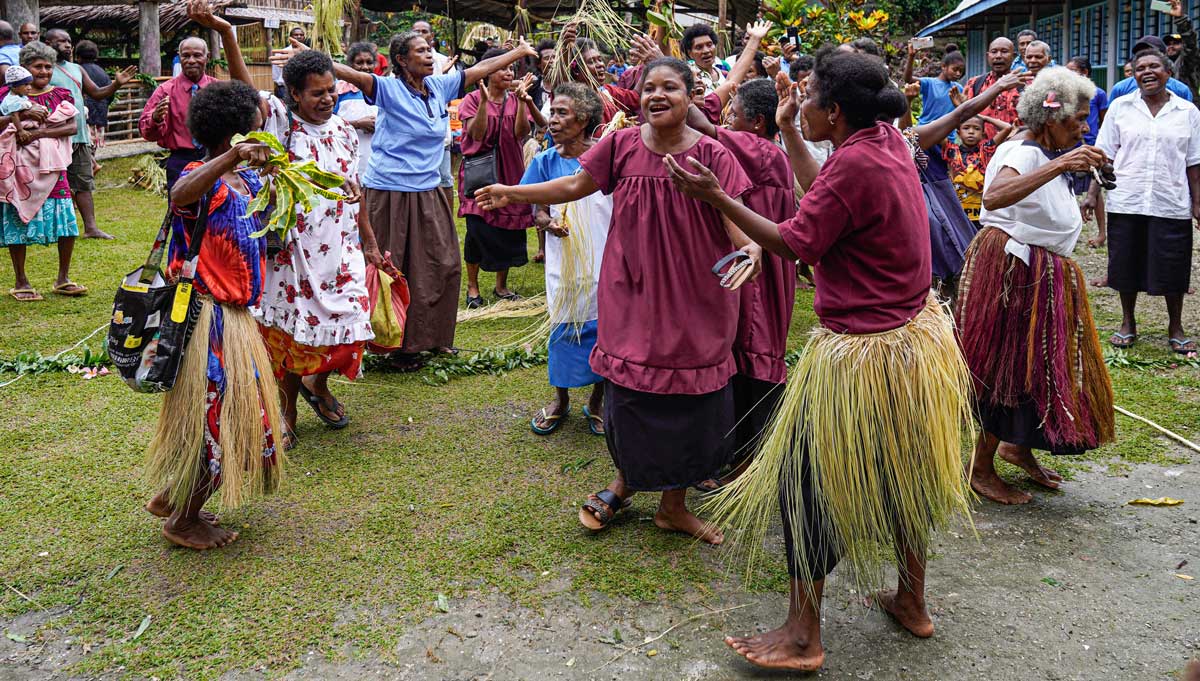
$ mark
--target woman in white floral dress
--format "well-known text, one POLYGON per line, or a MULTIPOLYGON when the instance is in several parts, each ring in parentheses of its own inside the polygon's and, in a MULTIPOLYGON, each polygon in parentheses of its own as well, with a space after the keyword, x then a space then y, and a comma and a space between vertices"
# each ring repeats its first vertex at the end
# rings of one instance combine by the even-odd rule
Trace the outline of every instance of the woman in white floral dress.
POLYGON ((330 57, 317 51, 305 51, 291 58, 282 71, 291 103, 285 111, 279 99, 270 98, 271 114, 267 121, 287 121, 283 126, 267 126, 288 148, 293 161, 313 160, 321 169, 346 178, 345 200, 319 199, 311 212, 299 205, 296 226, 287 234, 283 250, 274 255, 266 271, 262 300, 256 312, 283 396, 284 417, 288 427, 286 447, 294 446, 298 396, 305 399, 324 423, 338 430, 350 422, 343 407, 329 390, 327 378, 335 371, 352 380, 360 375, 365 342, 372 339, 365 271, 366 261, 378 265, 383 261, 365 211, 360 210, 356 173, 360 143, 353 127, 332 112, 337 95, 330 57))

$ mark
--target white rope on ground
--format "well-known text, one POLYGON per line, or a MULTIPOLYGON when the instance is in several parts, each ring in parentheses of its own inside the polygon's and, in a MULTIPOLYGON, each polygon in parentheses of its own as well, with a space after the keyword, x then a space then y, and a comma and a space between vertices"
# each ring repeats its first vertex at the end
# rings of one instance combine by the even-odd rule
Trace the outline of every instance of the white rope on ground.
MULTIPOLYGON (((50 358, 50 361, 56 361, 68 352, 73 350, 92 338, 101 331, 108 328, 109 324, 105 323, 94 330, 82 339, 71 346, 50 358)), ((30 374, 26 373, 21 373, 15 378, 0 385, 0 389, 4 388, 17 382, 30 374)))
POLYGON ((1199 445, 1168 429, 1148 419, 1133 413, 1119 406, 1114 405, 1114 410, 1126 416, 1138 421, 1146 424, 1182 444, 1195 451, 1200 452, 1200 445, 1199 445))

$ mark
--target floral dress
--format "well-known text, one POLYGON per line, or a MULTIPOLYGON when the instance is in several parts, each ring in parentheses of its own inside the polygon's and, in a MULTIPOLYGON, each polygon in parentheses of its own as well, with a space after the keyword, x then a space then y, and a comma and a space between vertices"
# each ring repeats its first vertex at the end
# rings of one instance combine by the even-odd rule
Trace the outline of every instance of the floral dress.
MULTIPOLYGON (((360 205, 318 196, 313 210, 307 213, 299 204, 296 225, 287 234, 284 247, 267 265, 262 299, 253 312, 258 317, 277 379, 286 374, 310 375, 337 371, 351 380, 359 376, 365 342, 372 339, 364 257, 357 222, 360 205)), ((323 124, 308 123, 293 115, 275 115, 283 103, 271 97, 272 119, 288 121, 283 130, 269 130, 285 144, 293 161, 314 161, 321 169, 352 181, 357 177, 359 142, 356 130, 336 114, 323 124)))
POLYGON ((941 154, 947 166, 965 214, 972 222, 978 222, 982 204, 982 193, 984 177, 989 163, 996 150, 996 144, 989 140, 973 148, 966 147, 946 141, 941 154))
MULTIPOLYGON (((210 192, 209 215, 198 261, 194 285, 197 292, 214 298, 213 314, 208 341, 207 386, 205 407, 204 454, 207 467, 215 485, 219 485, 223 458, 220 443, 222 408, 227 385, 224 345, 224 319, 228 308, 246 308, 257 304, 262 294, 266 247, 265 239, 251 237, 262 225, 258 215, 246 215, 249 202, 263 187, 257 171, 242 169, 237 171, 249 192, 249 196, 240 193, 219 178, 210 192)), ((173 281, 178 278, 183 267, 190 241, 190 230, 196 215, 198 204, 184 207, 174 206, 168 255, 167 279, 173 281)), ((270 422, 264 408, 262 412, 264 463, 270 466, 276 462, 276 450, 270 422)), ((203 163, 193 161, 180 174, 181 179, 203 163)))
MULTIPOLYGON (((78 226, 66 173, 62 171, 52 190, 35 217, 26 224, 20 219, 17 209, 9 203, 0 203, 0 247, 34 244, 43 245, 55 244, 60 238, 74 237, 78 235, 78 226)), ((56 87, 43 94, 29 94, 29 100, 53 112, 62 101, 71 101, 71 93, 64 88, 56 87)), ((1 88, 0 98, 7 94, 7 88, 1 88)), ((13 164, 4 164, 6 168, 13 164)))

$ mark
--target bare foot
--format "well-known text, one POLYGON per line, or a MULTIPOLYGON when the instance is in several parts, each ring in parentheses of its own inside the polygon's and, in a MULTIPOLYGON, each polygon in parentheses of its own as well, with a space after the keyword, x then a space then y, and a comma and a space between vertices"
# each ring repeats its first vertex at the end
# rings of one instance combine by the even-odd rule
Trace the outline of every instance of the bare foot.
POLYGON ((660 508, 654 518, 655 525, 661 529, 688 534, 713 545, 719 545, 724 541, 723 533, 714 525, 701 520, 689 511, 669 514, 660 508))
POLYGON ((189 521, 181 518, 169 518, 163 527, 162 533, 164 537, 173 543, 183 547, 198 550, 204 550, 218 548, 228 545, 238 538, 238 533, 211 524, 202 520, 189 521))
POLYGON ((85 231, 83 238, 110 240, 114 240, 115 237, 98 229, 91 231, 85 231))
POLYGON ((1188 664, 1184 671, 1181 681, 1200 681, 1200 659, 1193 659, 1188 664))
MULTIPOLYGON (((151 499, 145 506, 145 510, 156 517, 165 518, 169 518, 173 511, 168 502, 164 492, 151 499)), ((208 511, 200 510, 199 516, 202 521, 215 525, 219 525, 219 516, 208 511)))
POLYGON ((1058 489, 1063 478, 1057 471, 1040 465, 1040 464, 1030 450, 1020 448, 1003 442, 998 449, 998 455, 1005 461, 1022 469, 1030 478, 1034 482, 1049 489, 1058 489))
POLYGON ((924 603, 917 603, 913 597, 899 597, 895 590, 877 592, 874 598, 882 610, 908 631, 918 638, 931 638, 934 633, 934 627, 924 603))
POLYGON ((725 637, 726 644, 748 661, 762 668, 798 671, 816 671, 822 666, 825 654, 819 639, 815 641, 804 641, 786 626, 752 637, 725 637))
POLYGON ((983 476, 973 472, 971 476, 971 487, 979 495, 998 503, 1008 505, 1017 505, 1029 503, 1033 496, 1026 492, 1011 487, 995 474, 983 476))

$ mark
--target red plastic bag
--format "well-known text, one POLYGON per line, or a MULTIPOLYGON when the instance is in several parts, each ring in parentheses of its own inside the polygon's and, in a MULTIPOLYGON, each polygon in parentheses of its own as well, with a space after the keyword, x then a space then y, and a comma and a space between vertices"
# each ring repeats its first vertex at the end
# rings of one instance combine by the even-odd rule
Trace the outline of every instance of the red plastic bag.
POLYGON ((375 334, 374 340, 367 342, 367 350, 378 353, 385 353, 397 350, 403 345, 404 333, 410 299, 410 294, 406 279, 392 264, 390 253, 384 253, 384 267, 380 268, 368 264, 366 268, 366 283, 370 307, 372 329, 375 334))

